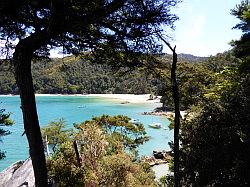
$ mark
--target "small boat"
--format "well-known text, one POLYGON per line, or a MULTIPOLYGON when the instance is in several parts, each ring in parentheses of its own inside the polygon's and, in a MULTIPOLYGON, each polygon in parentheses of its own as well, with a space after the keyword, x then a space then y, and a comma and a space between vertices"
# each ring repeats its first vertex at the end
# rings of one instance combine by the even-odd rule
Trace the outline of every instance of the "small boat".
POLYGON ((133 124, 138 123, 142 123, 138 120, 140 119, 132 119, 128 121, 131 123, 135 123, 133 124))
POLYGON ((152 128, 159 129, 161 128, 161 123, 152 123, 148 125, 148 126, 152 128))
POLYGON ((81 105, 76 107, 80 108, 85 108, 87 106, 81 105))

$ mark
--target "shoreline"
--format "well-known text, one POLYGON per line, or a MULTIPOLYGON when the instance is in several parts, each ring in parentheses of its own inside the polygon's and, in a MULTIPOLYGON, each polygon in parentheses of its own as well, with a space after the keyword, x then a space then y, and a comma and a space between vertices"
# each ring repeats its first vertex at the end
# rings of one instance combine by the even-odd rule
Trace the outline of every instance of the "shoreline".
MULTIPOLYGON (((121 104, 136 103, 160 103, 160 96, 154 96, 154 99, 150 99, 150 94, 112 94, 35 94, 36 97, 45 96, 71 96, 90 97, 97 97, 111 99, 123 103, 121 104)), ((20 96, 18 95, 13 95, 9 94, 7 95, 0 95, 0 97, 9 97, 20 96)))
MULTIPOLYGON (((168 118, 173 118, 175 114, 174 111, 153 111, 149 112, 143 112, 142 115, 147 115, 162 116, 166 116, 168 118)), ((180 114, 183 119, 187 113, 186 111, 180 111, 180 114)))
POLYGON ((150 101, 150 94, 142 94, 138 95, 134 94, 89 94, 85 96, 89 96, 99 97, 111 99, 118 101, 123 103, 121 104, 134 103, 160 103, 160 97, 158 96, 157 95, 155 99, 151 99, 150 101))

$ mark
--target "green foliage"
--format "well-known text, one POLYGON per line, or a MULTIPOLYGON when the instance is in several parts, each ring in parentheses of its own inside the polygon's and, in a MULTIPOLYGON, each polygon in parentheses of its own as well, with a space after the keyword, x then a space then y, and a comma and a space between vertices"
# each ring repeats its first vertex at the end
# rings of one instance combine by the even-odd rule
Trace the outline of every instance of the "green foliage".
POLYGON ((231 90, 236 89, 239 84, 238 82, 237 82, 239 78, 236 72, 238 70, 234 69, 236 68, 226 67, 221 72, 213 74, 213 76, 211 76, 211 83, 206 89, 206 93, 204 94, 204 98, 213 100, 217 100, 225 94, 227 90, 231 90))
MULTIPOLYGON (((202 63, 194 64, 186 62, 179 62, 177 68, 177 80, 179 85, 180 101, 180 108, 181 110, 185 110, 189 108, 196 103, 201 101, 203 95, 205 91, 205 87, 210 83, 210 75, 211 71, 203 64, 202 63)), ((169 110, 173 110, 174 106, 172 96, 172 91, 171 93, 172 88, 170 80, 170 67, 168 67, 163 73, 161 77, 162 83, 158 90, 158 94, 163 96, 161 99, 162 104, 163 102, 163 107, 167 108, 169 110)))
POLYGON ((41 3, 35 2, 8 0, 3 0, 0 6, 0 23, 1 27, 0 38, 6 40, 6 49, 5 54, 10 55, 7 50, 13 46, 12 41, 36 37, 45 40, 41 41, 35 40, 37 49, 33 56, 48 56, 49 50, 54 47, 63 47, 63 52, 67 54, 78 54, 84 51, 95 51, 96 55, 102 54, 102 58, 109 58, 110 61, 115 60, 116 64, 122 61, 134 64, 134 54, 149 53, 155 53, 161 51, 161 46, 157 40, 157 34, 162 32, 162 25, 173 28, 173 23, 179 18, 171 12, 171 8, 176 6, 179 0, 163 1, 159 0, 151 1, 131 1, 117 0, 111 1, 105 0, 101 1, 97 0, 84 2, 78 0, 72 1, 62 0, 64 1, 45 1, 41 3))
POLYGON ((249 1, 245 0, 232 11, 233 15, 237 16, 241 21, 235 28, 243 30, 243 37, 238 41, 234 41, 234 50, 211 57, 203 64, 210 72, 209 81, 204 86, 201 102, 197 102, 190 109, 190 115, 183 120, 180 133, 181 147, 180 153, 181 159, 181 180, 182 186, 250 186, 250 161, 249 157, 250 143, 250 99, 249 52, 249 1))
POLYGON ((127 149, 131 150, 135 149, 149 139, 146 135, 146 132, 144 127, 143 124, 139 123, 131 123, 129 117, 121 115, 114 116, 102 115, 103 116, 91 118, 93 119, 92 120, 84 122, 84 123, 80 125, 80 127, 84 126, 88 126, 89 123, 93 123, 96 124, 105 131, 106 134, 109 135, 108 137, 110 145, 113 145, 112 148, 111 152, 117 150, 118 150, 119 144, 121 142, 125 149, 127 149))
POLYGON ((79 150, 81 154, 81 157, 84 163, 82 164, 90 171, 88 172, 92 171, 92 177, 94 177, 95 173, 99 170, 98 165, 98 160, 100 160, 106 153, 107 148, 108 150, 108 142, 106 138, 106 135, 98 125, 94 123, 90 122, 83 125, 79 126, 79 131, 76 136, 76 139, 79 146, 79 150))
MULTIPOLYGON (((0 39, 6 41, 2 55, 6 55, 10 59, 9 49, 14 49, 13 60, 15 68, 15 76, 21 95, 21 102, 23 106, 24 124, 30 147, 30 153, 33 163, 36 186, 47 186, 47 178, 43 152, 42 141, 39 130, 39 125, 34 97, 34 92, 31 71, 31 59, 36 56, 48 56, 50 50, 54 48, 63 48, 63 53, 71 54, 78 54, 82 52, 93 52, 100 63, 104 58, 104 62, 110 62, 114 64, 128 66, 143 65, 143 60, 139 61, 142 54, 152 54, 161 52, 162 48, 157 38, 158 35, 163 33, 162 27, 167 27, 174 28, 173 24, 178 18, 171 12, 171 8, 176 6, 179 0, 162 1, 160 0, 149 1, 125 0, 95 0, 91 1, 71 0, 47 0, 43 1, 7 0, 2 0, 0 4, 0 39)), ((77 84, 67 85, 67 89, 75 93, 77 90, 77 84)), ((66 87, 62 87, 64 79, 59 78, 59 90, 66 87)), ((51 80, 52 86, 57 82, 56 77, 51 80)), ((97 88, 100 86, 95 86, 92 88, 97 88)))
POLYGON ((155 184, 153 180, 154 179, 154 175, 152 171, 145 170, 141 164, 136 163, 132 162, 132 158, 127 155, 123 153, 119 153, 121 154, 110 155, 106 156, 102 159, 100 164, 101 180, 99 184, 99 185, 104 186, 119 186, 124 187, 145 186, 155 186, 155 184))
POLYGON ((206 61, 202 62, 202 63, 205 67, 207 69, 211 72, 209 73, 218 73, 222 71, 226 67, 238 67, 241 62, 241 60, 239 58, 235 57, 234 53, 231 51, 227 51, 223 53, 218 53, 217 55, 209 57, 206 61))
MULTIPOLYGON (((250 86, 248 66, 246 66, 249 62, 249 51, 245 44, 245 40, 241 40, 235 43, 234 54, 241 59, 233 57, 225 56, 227 58, 222 58, 223 66, 219 68, 212 66, 207 66, 214 71, 210 79, 211 83, 207 86, 203 101, 197 105, 198 110, 194 111, 195 115, 183 121, 180 135, 181 143, 181 157, 182 185, 186 186, 190 185, 197 186, 249 186, 250 166, 249 152, 250 148, 250 132, 249 128, 250 120, 250 86), (227 64, 231 61, 234 63, 227 64)), ((249 23, 245 20, 249 5, 247 1, 243 1, 233 12, 242 22, 235 27, 249 34, 249 23)), ((215 59, 215 64, 219 61, 215 59)), ((244 33, 242 38, 246 36, 244 33)))
POLYGON ((231 12, 231 14, 237 17, 240 21, 241 22, 234 27, 236 29, 240 29, 243 33, 243 34, 239 40, 233 41, 231 43, 234 48, 233 50, 236 57, 237 57, 241 58, 243 62, 240 70, 243 72, 250 72, 250 4, 249 0, 242 0, 242 2, 235 7, 231 12))
MULTIPOLYGON (((60 186, 132 186, 155 186, 154 176, 147 164, 134 162, 134 158, 125 152, 124 144, 127 140, 125 132, 130 132, 130 135, 136 134, 139 129, 131 126, 129 123, 129 118, 122 116, 101 116, 85 122, 79 125, 76 125, 77 129, 74 139, 77 141, 78 148, 81 158, 81 163, 80 167, 76 161, 76 156, 73 147, 72 140, 67 139, 69 141, 59 143, 55 152, 52 156, 48 158, 47 164, 49 172, 49 176, 60 186), (127 123, 123 133, 119 130, 119 127, 125 126, 127 123), (124 138, 119 137, 118 140, 117 134, 124 136, 124 138), (102 119, 103 125, 100 124, 102 119), (108 127, 109 125, 115 128, 108 127), (115 131, 120 132, 116 134, 115 131)), ((53 125, 57 127, 56 123, 50 125, 50 131, 57 128, 51 128, 53 125)), ((58 132, 49 134, 53 135, 58 136, 58 132)))
POLYGON ((234 27, 234 28, 239 29, 243 32, 243 35, 242 35, 240 40, 234 41, 233 40, 232 44, 234 47, 234 51, 236 56, 240 58, 247 58, 247 60, 249 60, 250 52, 250 28, 250 5, 249 0, 242 0, 241 4, 237 5, 232 11, 231 14, 237 17, 240 21, 241 22, 234 27))
MULTIPOLYGON (((88 59, 84 58, 80 59, 79 57, 70 56, 62 59, 42 60, 33 63, 32 67, 34 86, 36 93, 51 94, 65 94, 102 93, 125 93, 142 94, 156 92, 156 87, 159 81, 155 78, 143 71, 124 69, 115 73, 108 65, 90 63, 88 59), (126 73, 121 73, 125 71, 129 71, 126 73)), ((14 75, 11 69, 7 69, 7 64, 5 68, 0 68, 0 90, 0 94, 17 94, 18 92, 15 83, 14 75)))
POLYGON ((75 153, 72 144, 72 142, 66 142, 61 144, 56 152, 52 157, 47 159, 47 163, 48 173, 49 177, 53 180, 60 186, 64 187, 73 186, 84 186, 86 173, 84 169, 84 168, 78 166, 76 159, 75 153))
POLYGON ((13 71, 10 66, 10 63, 2 60, 0 60, 0 94, 7 94, 14 93, 18 90, 17 89, 15 82, 14 75, 13 71))
MULTIPOLYGON (((220 54, 215 55, 217 56, 212 56, 198 63, 193 63, 182 61, 178 62, 177 71, 177 80, 179 85, 180 99, 180 110, 186 110, 191 108, 195 105, 201 104, 205 98, 209 95, 207 94, 212 94, 212 89, 218 89, 217 84, 220 84, 219 80, 225 84, 224 80, 228 78, 232 79, 230 74, 230 70, 233 71, 232 67, 233 68, 239 67, 241 65, 242 61, 234 56, 231 51, 220 54)), ((170 66, 167 64, 166 68, 162 68, 158 74, 160 80, 160 84, 158 86, 157 93, 162 96, 161 101, 163 104, 163 109, 168 110, 173 110, 174 108, 172 96, 172 88, 170 80, 170 66)), ((161 63, 167 60, 167 58, 160 59, 161 63)), ((223 84, 219 87, 223 90, 223 84)))
MULTIPOLYGON (((15 122, 13 121, 9 118, 10 114, 5 113, 5 109, 0 109, 0 127, 3 126, 9 126, 13 124, 15 122)), ((2 128, 0 128, 0 142, 2 141, 1 138, 3 136, 10 134, 10 132, 9 131, 2 128)), ((5 155, 3 151, 2 153, 0 149, 0 160, 4 158, 5 158, 5 155)))
POLYGON ((53 121, 49 123, 46 127, 41 129, 41 132, 43 136, 43 139, 46 139, 45 135, 46 137, 47 135, 47 140, 49 145, 52 149, 54 153, 55 152, 57 147, 64 142, 70 141, 73 137, 73 131, 69 129, 65 129, 65 125, 66 121, 62 119, 57 120, 59 121, 53 121))
POLYGON ((217 99, 208 100, 204 104, 201 113, 196 117, 183 123, 181 134, 182 149, 183 179, 187 184, 194 183, 201 186, 208 185, 213 185, 242 186, 250 184, 249 177, 250 173, 249 166, 250 134, 249 127, 250 117, 249 82, 248 78, 238 77, 238 82, 237 87, 225 89, 220 95, 217 99))
POLYGON ((164 187, 174 187, 174 176, 173 176, 168 175, 166 176, 161 177, 159 182, 159 186, 164 187))

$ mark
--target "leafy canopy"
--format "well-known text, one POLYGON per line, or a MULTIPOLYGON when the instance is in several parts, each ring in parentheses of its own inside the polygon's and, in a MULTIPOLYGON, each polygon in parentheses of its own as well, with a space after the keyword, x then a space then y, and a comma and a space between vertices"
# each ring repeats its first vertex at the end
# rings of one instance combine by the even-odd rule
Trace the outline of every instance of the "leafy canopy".
POLYGON ((249 74, 250 70, 250 4, 249 0, 244 0, 239 4, 232 10, 231 14, 237 17, 240 21, 234 28, 236 29, 240 29, 243 33, 240 39, 232 42, 232 46, 234 46, 234 49, 235 55, 243 60, 242 67, 243 70, 248 72, 249 74))
POLYGON ((138 147, 141 143, 142 144, 149 139, 146 135, 146 132, 143 124, 141 123, 133 123, 129 121, 130 119, 129 117, 121 115, 113 116, 105 115, 103 115, 99 117, 93 117, 91 121, 87 121, 80 125, 80 129, 83 126, 87 126, 89 122, 90 123, 94 123, 96 124, 104 130, 113 140, 114 141, 118 141, 122 143, 124 147, 129 149, 131 150, 138 147))
POLYGON ((64 142, 68 141, 72 139, 73 133, 72 129, 66 129, 65 126, 66 121, 62 119, 57 120, 59 121, 53 121, 48 124, 44 129, 43 127, 41 131, 44 136, 44 137, 42 138, 47 139, 48 143, 51 147, 52 151, 55 152, 59 145, 63 143, 64 142))
POLYGON ((44 135, 51 136, 50 139, 58 140, 56 150, 47 161, 47 166, 49 171, 49 175, 55 182, 61 186, 94 186, 92 185, 105 186, 155 186, 154 177, 153 173, 146 164, 135 162, 134 157, 125 151, 126 148, 135 144, 140 144, 132 137, 140 137, 142 133, 145 136, 144 128, 142 128, 141 124, 136 125, 129 122, 130 118, 123 116, 112 116, 102 115, 104 116, 94 118, 79 125, 75 125, 77 128, 73 139, 68 138, 66 141, 62 142, 57 138, 59 134, 67 136, 59 127, 59 132, 51 133, 52 130, 58 131, 58 125, 56 122, 52 123, 44 129, 44 135), (73 140, 77 141, 78 150, 81 158, 81 164, 79 165, 76 160, 75 152, 73 146, 73 140), (45 132, 50 132, 49 134, 45 132))
MULTIPOLYGON (((202 102, 197 107, 200 109, 195 111, 194 115, 184 120, 182 124, 180 137, 181 141, 181 165, 182 185, 187 186, 249 186, 250 164, 249 154, 250 146, 250 104, 249 95, 250 91, 249 66, 249 40, 244 40, 244 38, 249 36, 249 22, 248 18, 249 12, 249 1, 244 1, 233 10, 233 14, 240 18, 241 22, 235 27, 242 29, 243 33, 242 37, 236 44, 233 50, 236 57, 240 57, 240 59, 231 58, 231 66, 225 67, 221 70, 212 74, 211 83, 207 88, 202 102), (242 63, 234 63, 238 61, 242 63)), ((226 57, 222 62, 229 65, 226 57)), ((214 66, 209 66, 213 68, 214 66)))
MULTIPOLYGON (((9 118, 10 114, 5 113, 5 109, 0 109, 0 127, 3 126, 8 126, 13 124, 14 122, 9 118)), ((1 138, 1 136, 4 136, 9 134, 11 133, 7 130, 0 128, 0 142, 2 141, 1 138)), ((1 152, 1 149, 0 152, 0 159, 3 159, 5 156, 4 152, 1 152)))
MULTIPOLYGON (((108 52, 110 59, 115 53, 115 51, 125 52, 128 54, 146 52, 159 52, 162 48, 156 43, 157 39, 156 34, 162 31, 163 26, 167 26, 173 28, 173 23, 178 18, 169 10, 177 4, 178 0, 168 0, 164 1, 158 0, 153 1, 149 0, 144 0, 140 1, 134 0, 96 0, 92 1, 88 0, 47 0, 40 2, 33 0, 2 0, 0 4, 0 39, 6 40, 6 54, 9 48, 14 47, 13 41, 19 41, 23 40, 19 47, 27 44, 25 39, 30 38, 33 42, 29 47, 30 52, 36 51, 36 55, 48 55, 49 50, 55 47, 63 47, 63 52, 77 54, 84 51, 91 51, 108 52)), ((133 56, 117 54, 115 56, 123 60, 133 56)))
POLYGON ((192 183, 203 186, 207 185, 224 186, 242 186, 250 184, 249 177, 250 172, 249 167, 250 134, 249 127, 250 118, 249 81, 249 77, 247 77, 234 70, 230 72, 231 78, 228 78, 223 81, 219 80, 220 84, 215 86, 208 95, 207 99, 200 105, 201 111, 195 114, 196 116, 183 122, 182 126, 181 137, 182 147, 181 151, 183 172, 183 181, 187 184, 192 183))

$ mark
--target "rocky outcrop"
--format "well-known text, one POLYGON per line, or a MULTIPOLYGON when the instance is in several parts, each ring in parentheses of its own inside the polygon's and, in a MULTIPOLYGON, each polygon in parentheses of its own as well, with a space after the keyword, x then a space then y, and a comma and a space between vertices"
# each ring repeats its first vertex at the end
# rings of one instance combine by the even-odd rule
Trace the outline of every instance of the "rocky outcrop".
POLYGON ((142 158, 142 161, 147 163, 151 166, 167 163, 172 159, 171 152, 172 151, 168 151, 162 150, 163 151, 154 150, 152 156, 146 156, 142 158))
MULTIPOLYGON (((162 116, 166 116, 168 118, 173 118, 175 114, 173 113, 175 112, 169 111, 161 111, 156 110, 148 112, 143 112, 142 115, 149 115, 162 116)), ((186 111, 180 111, 181 116, 184 120, 184 118, 187 113, 186 111)), ((190 115, 190 116, 194 114, 189 113, 188 115, 190 115)))
POLYGON ((1 172, 0 175, 0 187, 33 187, 35 186, 35 182, 32 164, 30 157, 29 159, 28 159, 24 161, 19 161, 13 164, 9 167, 1 172))

